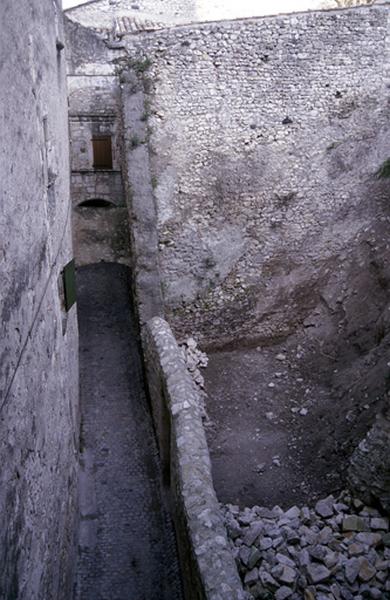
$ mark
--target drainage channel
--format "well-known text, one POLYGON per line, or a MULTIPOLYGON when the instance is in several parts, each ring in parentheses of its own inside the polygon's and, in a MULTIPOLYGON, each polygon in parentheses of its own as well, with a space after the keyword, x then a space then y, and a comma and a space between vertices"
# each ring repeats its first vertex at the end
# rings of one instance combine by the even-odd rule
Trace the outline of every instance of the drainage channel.
POLYGON ((74 600, 179 600, 183 598, 173 525, 163 505, 160 484, 161 479, 158 455, 151 419, 146 398, 134 317, 131 306, 128 268, 117 264, 100 263, 79 268, 77 275, 79 324, 80 334, 81 450, 79 551, 74 600))

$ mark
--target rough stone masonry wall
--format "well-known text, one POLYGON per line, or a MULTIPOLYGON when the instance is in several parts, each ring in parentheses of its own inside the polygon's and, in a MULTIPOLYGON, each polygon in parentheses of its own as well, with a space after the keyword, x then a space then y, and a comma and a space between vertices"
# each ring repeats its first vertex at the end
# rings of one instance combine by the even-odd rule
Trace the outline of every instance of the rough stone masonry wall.
POLYGON ((223 0, 141 0, 136 2, 132 0, 96 0, 70 9, 65 13, 72 21, 94 29, 106 37, 110 37, 115 34, 121 36, 126 30, 134 32, 141 31, 145 25, 149 28, 158 28, 165 25, 184 24, 194 22, 211 21, 279 14, 289 12, 313 10, 365 4, 371 4, 376 0, 293 0, 289 2, 285 0, 244 0, 228 3, 223 0))
POLYGON ((94 33, 67 20, 68 72, 70 119, 71 157, 71 194, 73 209, 73 225, 76 259, 78 266, 102 261, 129 264, 129 236, 127 212, 122 181, 121 166, 121 140, 119 98, 119 82, 113 66, 110 62, 110 52, 94 33), (113 165, 112 169, 96 170, 93 165, 92 137, 105 135, 111 136, 113 165), (83 206, 84 202, 99 200, 109 203, 105 206, 83 206))
POLYGON ((0 519, 0 599, 5 600, 69 600, 71 593, 76 505, 76 486, 78 439, 78 375, 76 306, 65 314, 61 289, 61 270, 72 257, 70 220, 67 103, 61 5, 50 0, 4 0, 1 5, 0 50, 2 61, 0 76, 0 126, 2 134, 0 231, 1 346, 0 355, 1 434, 0 519))
POLYGON ((227 540, 226 532, 213 487, 209 454, 201 417, 201 398, 184 362, 184 358, 168 325, 163 319, 156 317, 147 322, 144 340, 145 362, 154 420, 159 444, 166 484, 170 486, 174 507, 173 511, 184 583, 186 600, 242 600, 246 599, 227 540))
POLYGON ((141 75, 145 83, 150 155, 158 223, 159 259, 167 317, 179 337, 192 333, 207 345, 222 345, 238 339, 249 342, 285 337, 306 320, 321 334, 321 318, 345 312, 345 335, 355 336, 370 323, 376 323, 385 312, 388 275, 386 263, 389 208, 387 182, 375 175, 390 154, 385 64, 387 60, 388 12, 385 6, 188 26, 126 39, 132 60, 141 55, 151 60, 151 67, 141 75), (375 300, 372 305, 355 311, 357 304, 368 295, 368 285, 375 300))

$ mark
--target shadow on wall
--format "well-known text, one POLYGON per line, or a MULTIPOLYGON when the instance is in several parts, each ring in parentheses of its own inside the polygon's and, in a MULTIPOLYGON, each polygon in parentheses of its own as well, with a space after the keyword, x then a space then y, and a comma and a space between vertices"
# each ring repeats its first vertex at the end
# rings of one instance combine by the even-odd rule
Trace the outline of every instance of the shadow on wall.
POLYGON ((110 208, 115 206, 115 204, 114 203, 104 199, 96 198, 92 198, 94 199, 89 199, 81 202, 77 205, 78 207, 99 208, 110 208))
POLYGON ((127 207, 119 206, 108 200, 100 198, 91 198, 80 202, 73 211, 73 227, 75 258, 78 266, 100 262, 110 262, 130 265, 130 243, 127 207))

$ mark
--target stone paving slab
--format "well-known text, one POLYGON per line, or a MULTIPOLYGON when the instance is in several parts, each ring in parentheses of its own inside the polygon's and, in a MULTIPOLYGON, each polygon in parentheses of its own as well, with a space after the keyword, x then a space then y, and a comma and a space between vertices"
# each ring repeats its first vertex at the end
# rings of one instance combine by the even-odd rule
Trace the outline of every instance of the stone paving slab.
POLYGON ((143 377, 134 319, 131 310, 127 268, 119 265, 101 263, 80 268, 77 275, 80 331, 80 364, 82 429, 81 433, 82 465, 80 480, 80 507, 79 556, 75 600, 182 600, 182 592, 173 526, 162 503, 158 456, 151 419, 144 391, 143 377))

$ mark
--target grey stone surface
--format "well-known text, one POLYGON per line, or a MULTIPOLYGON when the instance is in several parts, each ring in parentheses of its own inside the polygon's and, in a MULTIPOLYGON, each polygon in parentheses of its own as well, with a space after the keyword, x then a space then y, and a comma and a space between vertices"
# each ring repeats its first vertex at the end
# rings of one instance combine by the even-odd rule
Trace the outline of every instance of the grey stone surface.
POLYGON ((7 600, 69 600, 73 575, 75 518, 77 513, 78 391, 76 307, 65 313, 61 288, 63 267, 72 259, 69 190, 68 132, 64 52, 59 48, 64 38, 60 1, 48 0, 5 0, 1 2, 0 35, 0 128, 1 132, 0 185, 0 318, 1 326, 0 359, 0 409, 1 413, 0 450, 0 598, 7 600))
POLYGON ((150 600, 181 600, 182 594, 173 527, 163 502, 158 454, 145 392, 136 326, 130 303, 129 272, 125 266, 111 264, 100 264, 79 268, 77 275, 79 294, 81 406, 82 418, 81 440, 82 450, 81 456, 79 557, 76 600, 126 600, 130 598, 150 600))
MULTIPOLYGON (((148 322, 144 342, 145 361, 154 420, 167 484, 170 488, 174 507, 175 523, 182 565, 185 590, 185 597, 190 599, 205 598, 209 600, 243 600, 247 597, 242 588, 228 543, 226 531, 213 487, 209 454, 201 417, 199 393, 186 367, 183 354, 180 350, 168 324, 161 318, 155 317, 148 322)), ((251 551, 247 546, 248 553, 245 561, 249 562, 251 551)))
POLYGON ((387 407, 384 411, 377 415, 376 421, 368 433, 365 439, 360 442, 352 456, 349 472, 349 482, 353 489, 364 497, 369 502, 373 500, 378 501, 387 512, 390 511, 390 454, 388 450, 390 442, 390 413, 387 407))
POLYGON ((227 3, 222 0, 187 0, 183 1, 175 0, 143 0, 135 2, 131 0, 96 0, 90 3, 69 9, 66 13, 69 18, 74 21, 95 29, 100 33, 108 37, 116 35, 121 36, 127 33, 137 33, 144 30, 184 23, 233 19, 307 10, 326 9, 361 5, 373 3, 375 0, 302 0, 298 3, 287 4, 284 0, 263 0, 259 2, 248 1, 227 3))
POLYGON ((316 511, 321 517, 326 518, 333 516, 333 504, 334 500, 333 496, 323 500, 318 501, 316 504, 315 509, 316 511))
POLYGON ((359 318, 358 330, 362 332, 376 313, 385 316, 385 299, 374 271, 357 281, 353 273, 356 263, 368 265, 367 238, 374 240, 369 254, 389 276, 382 259, 387 253, 383 226, 388 222, 385 183, 375 176, 389 154, 386 103, 387 7, 376 7, 182 27, 125 39, 130 56, 146 57, 152 64, 143 75, 149 114, 151 172, 155 185, 160 269, 168 318, 179 337, 194 333, 203 344, 220 345, 238 340, 269 340, 290 334, 302 321, 324 333, 331 311, 334 316, 342 304, 350 317, 358 308, 356 301, 369 287, 382 298, 359 318), (346 290, 343 282, 353 278, 353 286, 346 290))
POLYGON ((76 208, 73 212, 73 235, 76 261, 78 266, 100 262, 115 262, 120 264, 129 265, 131 260, 131 255, 129 245, 130 238, 127 208, 109 205, 100 207, 88 206, 76 208))
MULTIPOLYGON (((319 359, 346 363, 342 370, 331 368, 338 387, 341 378, 352 381, 355 369, 363 373, 376 405, 361 401, 367 392, 363 389, 343 399, 346 421, 357 421, 356 426, 337 425, 336 438, 342 429, 349 439, 364 436, 372 416, 385 400, 385 349, 389 343, 389 318, 386 288, 389 280, 387 230, 389 221, 386 183, 377 174, 390 152, 386 93, 389 49, 388 4, 344 11, 322 12, 177 27, 143 35, 127 36, 112 28, 110 42, 105 45, 101 39, 126 10, 145 12, 147 3, 134 10, 127 2, 97 2, 68 13, 73 20, 68 27, 71 99, 80 109, 95 107, 98 112, 116 106, 121 91, 124 177, 132 231, 132 260, 139 317, 143 325, 152 315, 166 315, 179 339, 193 333, 204 345, 224 345, 284 338, 303 325, 305 337, 309 333, 319 359), (85 104, 79 86, 90 87, 90 103, 85 104), (100 31, 99 18, 108 18, 105 32, 100 31), (360 301, 371 290, 364 311, 360 301), (79 17, 91 30, 75 22, 79 17), (112 35, 122 36, 114 44, 112 35)), ((305 420, 317 420, 305 406, 296 413, 305 420)), ((177 10, 184 19, 188 4, 177 10)))
MULTIPOLYGON (((283 514, 291 513, 290 519, 278 516, 279 506, 272 511, 265 511, 263 507, 255 506, 241 509, 229 504, 222 507, 230 540, 230 545, 246 590, 255 598, 288 597, 288 589, 293 600, 313 600, 321 598, 344 600, 355 598, 387 597, 386 582, 390 576, 388 559, 390 553, 385 544, 386 533, 379 534, 374 532, 360 533, 343 530, 342 521, 320 515, 316 507, 303 506, 299 516, 295 518, 296 506, 283 514), (275 537, 279 535, 283 539, 277 548, 262 548, 262 535, 255 539, 250 549, 244 543, 253 526, 261 526, 275 537), (256 569, 249 562, 249 557, 258 549, 256 569), (295 544, 291 545, 288 533, 293 527, 296 533, 295 544), (231 527, 234 523, 234 537, 230 536, 231 527), (259 589, 259 580, 263 589, 259 589)), ((371 521, 381 518, 378 510, 366 506, 357 498, 351 497, 349 492, 344 492, 336 499, 328 497, 324 500, 327 504, 331 499, 346 517, 355 517, 358 510, 360 515, 371 515, 371 521)))
MULTIPOLYGON (((114 75, 90 74, 77 74, 77 68, 72 62, 70 53, 69 62, 69 97, 71 152, 71 195, 73 210, 72 218, 76 261, 78 265, 91 264, 102 261, 130 264, 130 238, 127 209, 121 171, 122 163, 122 142, 118 78, 114 75), (112 169, 94 169, 94 160, 92 138, 110 136, 112 149, 112 169), (102 202, 106 205, 101 207, 85 206, 85 203, 102 202)), ((71 46, 76 42, 77 36, 73 36, 71 46)))
POLYGON ((157 223, 158 216, 156 210, 153 187, 153 182, 150 171, 150 159, 148 147, 145 143, 147 136, 147 125, 144 118, 145 112, 145 101, 143 85, 132 72, 123 72, 121 79, 122 120, 124 149, 123 166, 123 173, 126 189, 130 215, 133 258, 132 262, 133 270, 134 288, 138 317, 142 327, 154 316, 164 317, 164 309, 159 262, 157 223), (135 146, 132 142, 135 137, 142 142, 135 146))

